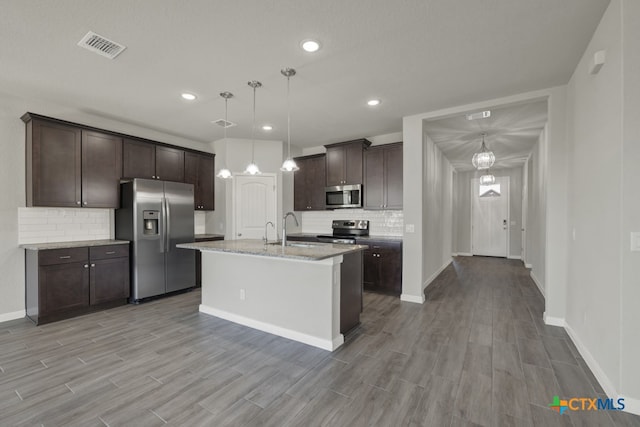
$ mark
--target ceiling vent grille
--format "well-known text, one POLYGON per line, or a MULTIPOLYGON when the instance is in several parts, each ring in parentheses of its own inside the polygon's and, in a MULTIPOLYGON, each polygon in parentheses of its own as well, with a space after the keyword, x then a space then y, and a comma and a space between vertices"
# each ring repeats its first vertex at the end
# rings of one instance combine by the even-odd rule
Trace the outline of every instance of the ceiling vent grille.
POLYGON ((97 34, 91 31, 89 31, 78 43, 79 46, 108 58, 113 59, 126 49, 126 46, 120 44, 97 34))
POLYGON ((227 128, 231 127, 236 126, 236 123, 230 121, 226 121, 223 119, 219 119, 211 122, 223 128, 227 128))

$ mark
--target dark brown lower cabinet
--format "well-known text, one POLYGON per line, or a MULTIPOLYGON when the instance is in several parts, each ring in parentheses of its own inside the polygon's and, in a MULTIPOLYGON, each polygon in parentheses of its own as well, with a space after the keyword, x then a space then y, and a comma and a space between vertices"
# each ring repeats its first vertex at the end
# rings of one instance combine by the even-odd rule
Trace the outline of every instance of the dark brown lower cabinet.
POLYGON ((37 324, 47 323, 127 303, 130 290, 129 283, 129 245, 119 244, 93 247, 79 247, 60 249, 26 250, 26 300, 27 316, 37 324))
POLYGON ((400 295, 402 292, 402 242, 398 241, 388 241, 358 240, 358 244, 364 244, 370 247, 364 251, 364 273, 363 284, 365 290, 394 295, 400 295))
MULTIPOLYGON (((196 268, 196 287, 201 287, 202 283, 202 257, 200 251, 196 251, 196 257, 195 255, 196 261, 195 260, 196 268)), ((196 236, 194 240, 197 242, 215 241, 220 240, 224 240, 224 236, 202 237, 198 237, 196 236)))

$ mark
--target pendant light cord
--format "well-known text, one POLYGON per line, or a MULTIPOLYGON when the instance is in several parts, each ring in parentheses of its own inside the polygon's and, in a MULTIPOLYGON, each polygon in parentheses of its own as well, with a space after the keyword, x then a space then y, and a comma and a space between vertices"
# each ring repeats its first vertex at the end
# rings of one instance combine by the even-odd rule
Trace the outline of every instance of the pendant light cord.
POLYGON ((252 134, 252 158, 251 163, 253 164, 255 163, 254 159, 255 145, 255 128, 256 106, 256 87, 254 84, 253 89, 253 113, 252 134))
POLYGON ((291 152, 290 147, 291 149, 290 136, 290 76, 287 76, 287 104, 288 118, 287 123, 288 145, 288 157, 290 160, 291 156, 291 152))

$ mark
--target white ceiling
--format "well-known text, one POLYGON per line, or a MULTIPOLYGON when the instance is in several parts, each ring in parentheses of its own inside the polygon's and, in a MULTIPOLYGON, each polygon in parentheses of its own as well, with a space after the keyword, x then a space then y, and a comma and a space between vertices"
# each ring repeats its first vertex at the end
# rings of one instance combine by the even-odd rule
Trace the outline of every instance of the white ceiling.
MULTIPOLYGON (((228 89, 236 95, 229 103, 229 119, 239 125, 229 129, 229 138, 249 138, 251 134, 251 90, 245 82, 256 79, 264 83, 257 95, 257 121, 274 125, 272 133, 259 132, 258 139, 286 139, 286 80, 279 72, 286 65, 299 71, 291 80, 292 144, 305 147, 401 131, 404 116, 565 84, 575 67, 610 0, 244 0, 238 1, 180 0, 3 0, 0 15, 0 93, 51 101, 70 108, 158 130, 205 143, 223 137, 223 129, 209 122, 224 117, 224 102, 217 94, 228 89), (75 46, 89 29, 127 46, 127 50, 112 61, 75 46), (301 51, 299 41, 316 37, 324 47, 314 55, 301 51), (178 98, 181 91, 191 91, 200 97, 192 104, 178 98), (365 106, 366 99, 378 97, 383 103, 375 109, 365 106)), ((454 124, 441 123, 440 134, 454 124)))
POLYGON ((522 104, 489 108, 492 114, 489 118, 474 120, 467 120, 466 114, 462 114, 437 120, 425 122, 425 131, 447 158, 455 169, 459 171, 467 171, 475 169, 471 163, 473 154, 480 151, 482 138, 482 134, 485 133, 485 143, 488 149, 493 152, 496 157, 496 161, 492 169, 509 168, 520 166, 524 163, 539 137, 547 121, 547 100, 522 104))

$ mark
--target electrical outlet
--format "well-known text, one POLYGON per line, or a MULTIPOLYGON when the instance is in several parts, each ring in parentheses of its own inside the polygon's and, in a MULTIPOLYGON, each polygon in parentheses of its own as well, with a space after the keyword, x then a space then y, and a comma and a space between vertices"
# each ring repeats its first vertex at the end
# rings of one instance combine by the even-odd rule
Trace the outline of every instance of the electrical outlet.
POLYGON ((223 223, 219 223, 219 230, 222 231, 224 230, 224 225, 223 223))
POLYGON ((245 300, 246 298, 246 294, 245 289, 240 289, 240 300, 245 300))
POLYGON ((413 224, 406 224, 405 227, 405 231, 408 233, 414 233, 415 231, 415 225, 413 224))

